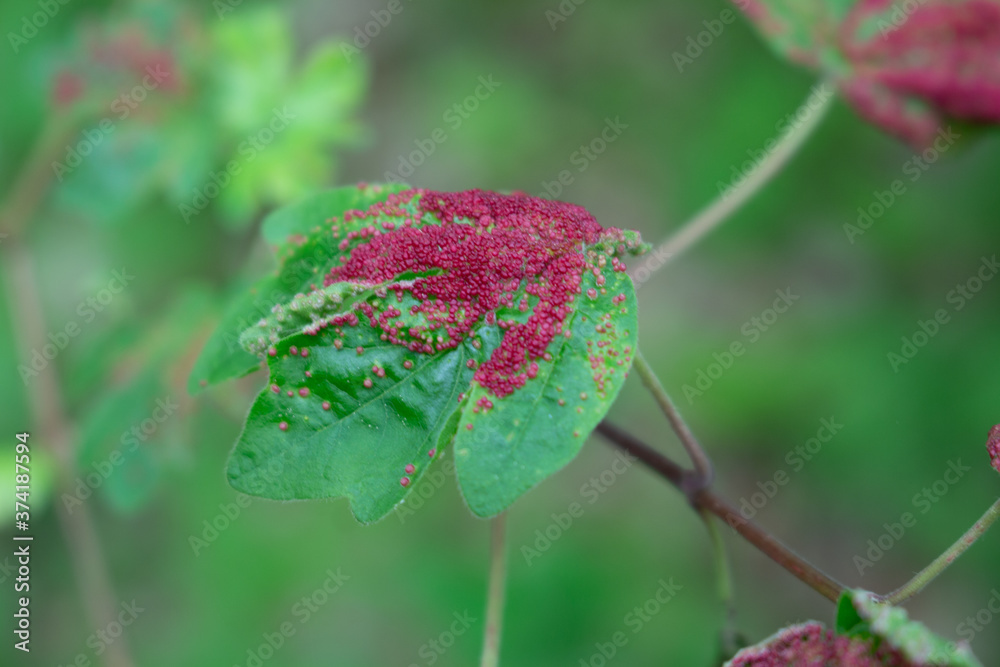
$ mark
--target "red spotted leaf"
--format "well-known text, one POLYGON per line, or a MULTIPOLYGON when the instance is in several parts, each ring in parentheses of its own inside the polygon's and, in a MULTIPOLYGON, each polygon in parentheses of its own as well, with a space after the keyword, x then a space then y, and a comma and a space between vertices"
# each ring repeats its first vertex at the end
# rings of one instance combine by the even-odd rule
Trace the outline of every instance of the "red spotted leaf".
POLYGON ((816 621, 785 628, 761 644, 741 650, 730 662, 726 663, 726 667, 809 667, 813 666, 836 667, 879 667, 883 665, 893 665, 897 667, 911 667, 913 663, 905 662, 892 649, 884 648, 876 653, 870 641, 843 636, 838 636, 816 621))
POLYGON ((949 123, 1000 124, 1000 0, 925 0, 918 2, 863 0, 854 3, 831 0, 754 0, 746 4, 746 12, 780 53, 797 63, 816 69, 836 81, 845 97, 862 116, 892 134, 916 146, 930 146, 949 123))
POLYGON ((949 642, 933 634, 922 624, 909 619, 904 610, 878 602, 872 594, 859 590, 847 590, 840 598, 837 610, 836 630, 831 630, 814 621, 787 627, 755 646, 742 649, 725 667, 980 667, 980 663, 964 643, 949 642))
POLYGON ((313 207, 300 209, 316 219, 289 222, 298 233, 312 229, 300 243, 325 245, 331 260, 315 282, 242 332, 244 347, 267 362, 271 381, 256 400, 229 464, 229 480, 240 491, 280 499, 348 497, 356 517, 365 523, 379 519, 401 501, 427 467, 453 441, 462 494, 475 514, 489 517, 506 509, 516 498, 570 461, 616 397, 631 363, 637 328, 634 290, 620 256, 642 249, 635 233, 603 228, 582 207, 521 195, 474 191, 447 193, 414 189, 390 194, 363 210, 352 210, 331 219, 313 207))
POLYGON ((1000 473, 1000 425, 996 425, 991 429, 987 444, 987 449, 990 455, 992 466, 1000 473))

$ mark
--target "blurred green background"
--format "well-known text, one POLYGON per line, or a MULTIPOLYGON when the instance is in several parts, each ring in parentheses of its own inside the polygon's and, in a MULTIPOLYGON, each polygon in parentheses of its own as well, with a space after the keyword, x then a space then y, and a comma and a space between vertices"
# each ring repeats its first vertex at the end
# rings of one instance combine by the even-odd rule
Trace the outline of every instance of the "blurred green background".
MULTIPOLYGON (((561 170, 572 176, 557 197, 586 206, 604 224, 638 229, 655 243, 714 197, 749 155, 763 148, 816 82, 774 57, 739 16, 679 68, 676 59, 730 6, 722 2, 422 2, 162 3, 4 2, 0 122, 0 177, 4 194, 0 312, 0 447, 13 449, 15 432, 32 433, 32 653, 15 653, 5 629, 2 664, 251 665, 265 639, 286 624, 295 631, 262 665, 474 665, 480 648, 489 529, 466 510, 449 475, 414 490, 428 498, 370 528, 355 525, 344 502, 245 502, 226 484, 222 467, 253 396, 266 379, 258 374, 190 398, 185 389, 188 371, 228 299, 270 266, 257 226, 269 209, 325 187, 394 177, 437 190, 481 188, 552 194, 561 170), (97 633, 108 621, 97 612, 133 603, 142 610, 109 648, 97 633), (596 159, 581 159, 580 148, 598 138, 609 119, 624 126, 596 159), (347 578, 334 594, 319 594, 331 571, 347 578)), ((1000 139, 995 132, 960 143, 912 181, 912 150, 888 138, 837 103, 802 152, 769 187, 691 254, 653 274, 639 289, 642 348, 719 465, 718 489, 738 504, 782 470, 790 477, 754 517, 821 567, 851 585, 882 592, 898 586, 958 537, 997 496, 998 480, 983 450, 987 430, 1000 420, 1000 280, 989 281, 960 309, 948 295, 1000 249, 1000 139), (911 360, 894 371, 886 357, 942 307, 950 318, 911 360), (853 244, 843 229, 898 178, 906 188, 853 244), (855 562, 908 510, 918 522, 862 574, 855 562), (701 395, 686 401, 684 391, 736 340, 747 348, 701 395), (806 462, 790 454, 817 433, 825 417, 844 426, 806 462), (800 298, 763 331, 753 323, 785 288, 800 298), (938 484, 934 504, 916 498, 958 461, 972 468, 954 484, 938 484)), ((594 437, 574 463, 516 504, 510 512, 510 558, 503 663, 517 666, 600 664, 596 646, 623 629, 629 639, 612 660, 623 665, 712 665, 722 621, 704 529, 676 492, 639 466, 610 477, 615 452, 594 437), (637 630, 629 614, 671 579, 684 588, 637 630), (586 510, 563 531, 553 519, 576 501, 586 510), (542 546, 536 530, 558 537, 533 559, 522 548, 542 546), (597 495, 582 486, 602 474, 615 482, 597 495)), ((753 641, 799 619, 832 620, 832 606, 727 531, 734 563, 739 627, 753 641)), ((963 619, 981 613, 1000 586, 1000 534, 995 532, 907 607, 936 631, 957 639, 963 619)), ((653 402, 633 379, 610 418, 681 457, 653 402)), ((986 666, 1000 663, 1000 625, 986 625, 971 644, 986 666)), ((10 627, 13 548, 0 551, 4 628, 10 627)), ((3 533, 9 537, 13 508, 2 507, 3 533)))

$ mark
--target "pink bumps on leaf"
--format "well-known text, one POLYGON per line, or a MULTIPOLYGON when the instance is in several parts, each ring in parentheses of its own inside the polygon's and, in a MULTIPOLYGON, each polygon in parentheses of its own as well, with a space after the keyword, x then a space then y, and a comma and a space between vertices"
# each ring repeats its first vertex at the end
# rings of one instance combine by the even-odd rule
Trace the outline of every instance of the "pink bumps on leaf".
POLYGON ((1000 423, 992 428, 987 443, 987 448, 991 458, 991 462, 994 468, 1000 473, 1000 423))
POLYGON ((876 646, 872 639, 864 639, 835 634, 815 621, 785 628, 762 644, 742 649, 726 667, 801 667, 817 665, 835 665, 841 667, 882 667, 887 664, 901 667, 918 667, 918 663, 909 661, 899 652, 884 642, 876 646))
POLYGON ((737 3, 773 45, 790 60, 813 69, 823 69, 823 63, 837 62, 834 84, 860 116, 885 131, 921 149, 947 150, 966 130, 952 131, 952 120, 1000 125, 1000 3, 996 0, 922 0, 908 4, 886 0, 858 0, 844 4, 846 13, 831 10, 828 3, 805 3, 811 11, 799 11, 798 4, 776 0, 749 0, 737 3))
POLYGON ((930 145, 949 118, 1000 124, 1000 4, 992 0, 927 0, 918 4, 900 24, 892 21, 895 6, 882 0, 863 0, 856 4, 841 27, 840 46, 855 72, 844 91, 862 114, 887 130, 921 147, 930 145), (888 26, 872 33, 871 25, 888 26))
MULTIPOLYGON (((391 228, 374 224, 349 233, 362 240, 324 278, 325 287, 339 282, 388 283, 389 300, 410 297, 415 301, 406 316, 419 318, 419 324, 399 327, 400 310, 394 308, 376 309, 364 302, 348 315, 366 319, 384 341, 419 354, 433 354, 454 349, 473 337, 480 326, 497 324, 503 332, 502 340, 487 360, 467 359, 474 381, 500 399, 526 385, 530 364, 543 355, 557 333, 567 334, 575 295, 580 292, 582 276, 599 254, 618 244, 625 251, 623 231, 602 228, 588 211, 576 205, 519 194, 504 195, 478 190, 450 193, 412 189, 396 194, 364 211, 352 212, 351 218, 378 223, 383 217, 402 218, 403 222, 391 228), (497 311, 515 309, 530 313, 525 320, 497 319, 497 311), (414 222, 430 216, 442 223, 415 227, 414 222), (411 280, 396 280, 402 272, 427 274, 411 280), (601 243, 601 251, 586 249, 601 243)), ((638 248, 637 241, 629 240, 630 248, 638 248)))

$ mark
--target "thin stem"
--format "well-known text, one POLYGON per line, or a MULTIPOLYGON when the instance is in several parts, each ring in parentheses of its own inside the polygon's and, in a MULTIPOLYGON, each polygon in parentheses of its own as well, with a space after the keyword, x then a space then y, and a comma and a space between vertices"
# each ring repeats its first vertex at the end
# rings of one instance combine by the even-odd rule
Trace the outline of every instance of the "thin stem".
POLYGON ((506 512, 493 518, 491 524, 491 559, 483 648, 480 667, 497 667, 499 663, 500 644, 505 596, 506 558, 506 512))
POLYGON ((723 649, 727 656, 735 655, 737 648, 737 634, 735 626, 736 609, 730 564, 724 539, 714 516, 703 508, 700 513, 709 534, 716 571, 716 579, 718 594, 725 608, 725 619, 722 634, 722 641, 723 649))
MULTIPOLYGON (((66 142, 72 139, 77 124, 70 117, 53 117, 48 119, 28 158, 7 193, 0 212, 0 238, 4 239, 3 252, 10 299, 15 309, 16 334, 22 351, 30 349, 33 342, 44 340, 45 326, 42 305, 29 251, 20 235, 35 215, 40 204, 51 186, 54 173, 50 165, 66 142), (15 236, 8 241, 6 235, 15 236)), ((88 505, 77 506, 74 517, 60 502, 57 511, 61 530, 71 553, 76 582, 91 627, 104 627, 114 620, 118 607, 107 572, 99 538, 88 505)), ((61 483, 72 484, 75 466, 72 448, 73 436, 55 369, 50 367, 31 381, 27 389, 33 422, 39 430, 41 442, 51 450, 57 463, 61 483)), ((102 662, 110 667, 129 667, 134 664, 130 656, 125 638, 121 637, 109 645, 102 662)))
POLYGON ((900 588, 882 597, 883 601, 895 605, 900 603, 911 597, 920 591, 946 569, 987 531, 1000 517, 1000 499, 998 499, 970 529, 957 541, 936 559, 900 588))
POLYGON ((34 214, 51 185, 54 174, 51 163, 58 159, 67 142, 71 141, 77 126, 70 119, 61 117, 50 117, 43 128, 18 176, 7 192, 0 213, 0 234, 9 234, 17 237, 34 214))
POLYGON ((800 123, 791 125, 774 146, 746 177, 743 183, 723 193, 710 204, 701 210, 655 250, 654 256, 662 258, 664 264, 674 259, 695 244, 718 226, 766 185, 796 153, 819 124, 829 107, 834 97, 827 82, 820 82, 800 108, 808 106, 811 111, 800 123))
POLYGON ((682 490, 682 484, 686 471, 679 465, 667 457, 659 453, 631 434, 608 421, 604 420, 599 423, 595 430, 602 435, 609 441, 638 459, 670 482, 677 489, 682 490))
POLYGON ((785 569, 825 597, 836 602, 846 587, 821 571, 751 521, 746 519, 725 500, 717 496, 708 489, 693 492, 683 486, 684 470, 664 455, 633 436, 618 437, 623 431, 605 422, 596 429, 613 444, 632 455, 665 478, 674 486, 683 492, 694 507, 707 510, 721 519, 744 538, 785 569))
POLYGON ((714 468, 711 460, 681 416, 679 411, 644 358, 640 351, 636 351, 634 366, 638 372, 644 384, 653 396, 678 436, 691 459, 697 474, 694 485, 696 490, 710 486, 714 479, 714 468))
MULTIPOLYGON (((57 509, 61 529, 73 558, 76 581, 89 624, 95 628, 105 627, 116 618, 117 606, 105 565, 105 560, 91 514, 86 503, 79 505, 71 515, 63 503, 59 503, 57 509)), ((28 393, 33 422, 39 430, 40 441, 50 448, 58 465, 61 484, 71 485, 75 471, 72 449, 72 435, 55 369, 51 366, 29 382, 28 393)), ((16 238, 13 243, 5 244, 3 264, 7 270, 6 279, 11 300, 17 312, 18 334, 21 349, 29 349, 32 342, 44 340, 45 330, 37 284, 29 254, 16 238)), ((109 645, 102 661, 110 667, 128 667, 134 664, 129 654, 125 638, 121 637, 109 645)))
POLYGON ((786 546, 758 525, 746 519, 729 502, 704 489, 695 498, 696 507, 704 508, 716 515, 739 534, 782 567, 829 600, 836 602, 847 587, 823 572, 786 546))

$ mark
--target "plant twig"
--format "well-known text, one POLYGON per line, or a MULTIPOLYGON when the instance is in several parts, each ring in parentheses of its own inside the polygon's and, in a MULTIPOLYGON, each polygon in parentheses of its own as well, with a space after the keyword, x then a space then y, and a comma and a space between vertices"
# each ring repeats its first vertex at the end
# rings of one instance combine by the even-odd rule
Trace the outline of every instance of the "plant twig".
POLYGON ((894 605, 901 603, 920 591, 946 569, 987 531, 1000 517, 1000 499, 998 499, 970 529, 957 541, 929 565, 919 572, 908 582, 894 591, 879 598, 884 602, 894 605))
POLYGON ((499 657, 505 594, 506 564, 506 513, 502 513, 491 520, 491 557, 483 648, 480 665, 484 667, 498 667, 499 657))
POLYGON ((681 466, 652 448, 631 434, 608 421, 603 419, 597 426, 595 430, 616 446, 634 456, 647 466, 665 478, 677 489, 682 490, 682 483, 686 472, 681 466))
POLYGON ((753 545, 792 574, 829 600, 836 602, 847 587, 820 570, 755 523, 746 519, 727 501, 706 489, 697 494, 695 501, 696 507, 707 509, 718 517, 753 545))
POLYGON ((52 161, 56 160, 67 142, 71 140, 76 130, 77 125, 64 117, 52 117, 46 123, 15 180, 6 193, 3 205, 0 209, 0 233, 18 237, 32 217, 51 185, 54 172, 50 165, 52 161))
MULTIPOLYGON (((16 334, 24 357, 33 344, 45 340, 45 325, 41 301, 30 254, 21 236, 51 185, 52 172, 47 163, 51 155, 71 134, 72 127, 57 121, 50 121, 10 190, 0 212, 0 232, 13 234, 14 238, 4 240, 1 265, 6 269, 5 281, 15 310, 16 334)), ((105 560, 91 514, 86 503, 77 507, 74 516, 60 503, 57 510, 61 530, 71 553, 77 587, 90 625, 95 628, 105 627, 115 619, 117 604, 105 565, 105 560)), ((33 422, 38 427, 41 443, 52 452, 57 463, 61 484, 72 484, 75 468, 72 446, 72 432, 54 367, 49 367, 30 382, 27 391, 33 422)), ((134 664, 123 636, 109 645, 102 659, 108 667, 130 667, 134 664)))
MULTIPOLYGON (((654 256, 664 258, 664 263, 671 261, 695 244, 718 226, 763 188, 797 152, 821 121, 835 96, 825 88, 831 84, 821 81, 820 85, 827 91, 827 96, 817 100, 817 106, 798 125, 791 125, 774 146, 747 176, 744 182, 731 191, 722 194, 711 203, 701 210, 655 250, 654 256)), ((812 92, 803 107, 816 95, 812 92)))
POLYGON ((690 482, 686 478, 685 482, 692 485, 691 491, 696 491, 710 486, 714 479, 714 468, 710 458, 683 419, 679 411, 644 358, 640 351, 636 351, 634 366, 638 372, 644 384, 653 396, 666 416, 693 463, 696 475, 690 482))
POLYGON ((613 444, 632 455, 665 478, 674 486, 683 492, 694 507, 707 510, 721 519, 744 538, 785 569, 822 595, 832 601, 837 601, 846 587, 821 571, 751 521, 745 518, 725 500, 717 496, 708 489, 702 489, 693 493, 683 487, 684 472, 682 468, 658 451, 633 436, 620 437, 622 430, 603 421, 596 429, 613 444))

